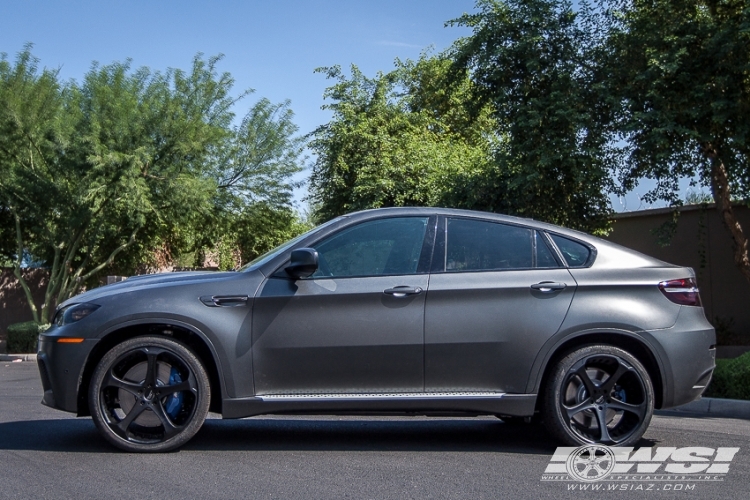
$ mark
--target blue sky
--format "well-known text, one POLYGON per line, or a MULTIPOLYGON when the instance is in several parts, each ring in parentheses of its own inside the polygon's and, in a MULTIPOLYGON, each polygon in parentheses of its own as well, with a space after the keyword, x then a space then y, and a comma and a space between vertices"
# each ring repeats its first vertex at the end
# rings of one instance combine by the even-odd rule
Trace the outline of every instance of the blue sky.
MULTIPOLYGON (((241 116, 257 98, 265 97, 276 103, 290 98, 296 122, 303 134, 328 121, 330 114, 321 110, 323 90, 330 84, 324 76, 313 72, 316 67, 357 64, 367 75, 392 69, 395 58, 417 58, 421 52, 431 46, 438 51, 445 49, 457 38, 469 34, 465 28, 444 28, 444 22, 474 10, 474 0, 247 0, 181 1, 109 0, 64 2, 47 0, 6 0, 0 3, 0 50, 13 59, 28 41, 34 44, 33 52, 44 67, 59 68, 62 78, 80 80, 94 61, 105 64, 130 58, 134 67, 147 66, 161 71, 169 67, 188 69, 195 54, 201 52, 208 56, 225 54, 218 70, 230 72, 236 80, 235 92, 250 88, 257 92, 235 110, 241 116)), ((305 193, 300 191, 295 198, 300 199, 305 193)))
MULTIPOLYGON (((7 0, 0 2, 0 50, 13 59, 28 41, 34 44, 33 52, 47 68, 59 68, 63 79, 80 79, 95 61, 105 64, 130 58, 134 67, 145 66, 160 70, 171 67, 188 69, 195 54, 201 52, 208 56, 225 54, 219 69, 234 75, 236 93, 252 87, 257 92, 235 110, 242 116, 256 98, 265 97, 275 103, 290 99, 301 133, 307 133, 329 120, 329 114, 321 110, 323 90, 330 84, 323 75, 312 72, 316 67, 357 64, 367 76, 392 69, 394 58, 417 58, 421 52, 431 46, 437 51, 445 50, 456 38, 470 34, 466 28, 444 27, 444 22, 474 10, 474 0, 215 0, 210 2, 193 0, 100 0, 96 1, 7 0)), ((625 207, 630 210, 638 209, 638 196, 629 196, 625 207)), ((616 211, 624 208, 619 201, 613 200, 616 211)), ((306 192, 300 191, 295 196, 299 201, 306 192)))
POLYGON ((236 90, 251 88, 256 90, 255 97, 237 109, 244 110, 257 97, 267 97, 275 103, 290 98, 300 132, 306 133, 328 120, 328 114, 320 110, 323 92, 328 83, 323 75, 313 73, 315 67, 356 63, 367 75, 391 69, 395 58, 415 58, 430 45, 441 51, 469 30, 461 28, 443 28, 446 21, 474 9, 474 0, 410 0, 345 1, 321 0, 211 1, 117 1, 105 0, 68 2, 35 0, 19 1, 0 2, 0 50, 13 58, 26 42, 34 42, 34 53, 45 67, 60 68, 62 77, 80 79, 94 60, 104 64, 131 58, 134 66, 146 66, 162 70, 168 67, 188 68, 194 55, 199 52, 209 55, 225 54, 219 69, 229 71, 236 79, 236 90))

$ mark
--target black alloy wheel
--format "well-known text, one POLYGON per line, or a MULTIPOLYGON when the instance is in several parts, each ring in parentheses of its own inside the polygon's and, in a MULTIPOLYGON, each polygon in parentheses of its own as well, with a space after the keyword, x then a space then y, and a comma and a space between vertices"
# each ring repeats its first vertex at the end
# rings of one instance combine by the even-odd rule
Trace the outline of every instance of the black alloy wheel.
POLYGON ((92 376, 89 394, 89 403, 93 420, 100 431, 109 442, 126 451, 153 452, 169 451, 182 445, 194 436, 202 425, 207 414, 210 401, 210 387, 207 374, 199 359, 184 345, 174 340, 160 337, 137 337, 117 345, 102 358, 92 376))
POLYGON ((549 432, 564 443, 572 445, 598 444, 622 446, 633 445, 643 436, 652 418, 654 407, 654 397, 652 384, 647 372, 640 362, 628 352, 616 347, 604 345, 594 345, 577 349, 561 359, 552 372, 544 393, 544 421, 549 432))

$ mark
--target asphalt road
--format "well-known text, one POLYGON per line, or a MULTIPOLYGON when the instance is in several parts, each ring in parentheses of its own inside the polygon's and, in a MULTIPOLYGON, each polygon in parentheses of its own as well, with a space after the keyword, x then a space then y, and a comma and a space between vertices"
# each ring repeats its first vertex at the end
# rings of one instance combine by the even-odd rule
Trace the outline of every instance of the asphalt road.
MULTIPOLYGON (((156 455, 127 454, 112 448, 100 438, 90 418, 78 418, 39 405, 42 392, 35 362, 0 363, 0 498, 48 499, 169 498, 360 499, 395 499, 424 498, 442 499, 571 498, 748 498, 750 479, 750 420, 656 416, 639 447, 741 447, 722 482, 691 482, 694 488, 687 491, 664 491, 665 483, 654 483, 651 491, 569 491, 580 483, 540 481, 556 447, 541 428, 531 425, 513 426, 491 417, 461 418, 385 417, 299 417, 279 416, 234 420, 209 419, 196 437, 178 452, 156 455)), ((639 484, 620 483, 616 486, 637 488, 639 484)))

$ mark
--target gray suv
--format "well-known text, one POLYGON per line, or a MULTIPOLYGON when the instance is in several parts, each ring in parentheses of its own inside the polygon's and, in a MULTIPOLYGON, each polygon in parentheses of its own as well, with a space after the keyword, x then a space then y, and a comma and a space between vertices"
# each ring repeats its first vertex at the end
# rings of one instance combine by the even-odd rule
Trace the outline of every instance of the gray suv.
POLYGON ((569 445, 596 443, 630 447, 645 433, 655 408, 675 407, 698 398, 709 382, 714 368, 715 331, 705 318, 692 269, 671 265, 580 232, 529 220, 487 213, 434 208, 396 208, 366 211, 340 217, 286 243, 235 272, 171 273, 137 277, 88 291, 59 305, 52 328, 40 336, 38 361, 44 389, 43 405, 91 417, 107 441, 127 451, 166 451, 183 445, 199 430, 209 410, 231 419, 271 413, 325 413, 494 415, 509 421, 532 417, 543 422, 552 437, 569 445))

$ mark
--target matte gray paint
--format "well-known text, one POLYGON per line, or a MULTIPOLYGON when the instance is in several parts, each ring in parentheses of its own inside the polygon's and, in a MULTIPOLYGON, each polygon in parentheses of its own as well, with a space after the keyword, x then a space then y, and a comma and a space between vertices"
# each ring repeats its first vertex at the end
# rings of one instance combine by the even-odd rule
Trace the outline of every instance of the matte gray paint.
POLYGON ((384 290, 399 286, 419 287, 426 291, 428 283, 428 275, 409 275, 360 278, 313 279, 292 281, 288 279, 272 278, 267 281, 256 299, 253 326, 253 343, 257 394, 317 393, 411 392, 424 390, 423 336, 425 292, 400 297, 384 294, 384 290))
POLYGON ((558 330, 564 319, 576 288, 575 283, 567 269, 536 269, 515 271, 438 273, 431 276, 427 299, 425 318, 425 391, 497 390, 513 393, 525 392, 530 367, 541 345, 558 330), (530 286, 545 281, 559 282, 568 285, 563 290, 546 292, 535 290, 530 286))
POLYGON ((53 328, 42 336, 40 358, 49 369, 53 393, 44 401, 64 410, 75 411, 79 375, 90 350, 97 340, 124 326, 150 322, 181 324, 202 337, 212 350, 221 373, 226 418, 279 411, 309 412, 378 411, 481 411, 529 416, 547 361, 565 340, 587 333, 610 333, 639 339, 653 352, 664 380, 665 406, 687 402, 700 392, 692 386, 712 369, 715 334, 700 308, 674 305, 655 287, 659 281, 693 276, 692 270, 670 265, 583 233, 515 217, 447 209, 409 208, 372 210, 346 216, 306 238, 257 268, 242 273, 182 273, 133 278, 79 295, 65 304, 91 301, 102 307, 79 323, 53 328), (470 217, 527 226, 573 238, 595 246, 598 256, 588 269, 533 270, 295 281, 266 278, 283 268, 292 249, 313 246, 316 241, 353 224, 382 217, 437 214, 470 217), (348 394, 353 398, 314 402, 264 401, 254 395, 259 394, 314 392, 348 394), (489 391, 527 393, 473 401, 459 398, 430 398, 430 392, 489 391), (249 296, 246 305, 235 307, 208 307, 199 298, 212 295, 249 296), (383 295, 383 289, 402 285, 422 287, 424 293, 404 298, 383 295), (547 296, 529 286, 542 281, 563 282, 570 286, 547 296), (375 401, 355 398, 360 392, 396 393, 375 401), (58 344, 53 341, 61 335, 87 338, 82 344, 58 344), (425 399, 398 398, 397 393, 425 391, 425 399))

